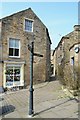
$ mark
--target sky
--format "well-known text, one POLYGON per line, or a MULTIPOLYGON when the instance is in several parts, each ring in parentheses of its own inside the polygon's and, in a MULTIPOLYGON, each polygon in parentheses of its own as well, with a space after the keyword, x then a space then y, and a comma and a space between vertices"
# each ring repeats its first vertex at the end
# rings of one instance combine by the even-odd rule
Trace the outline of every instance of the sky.
POLYGON ((74 30, 74 25, 78 24, 78 2, 0 2, 0 18, 2 18, 6 16, 10 15, 14 13, 28 8, 31 7, 32 9, 35 13, 41 20, 46 26, 48 29, 50 37, 52 42, 51 49, 55 49, 55 48, 58 44, 62 37, 66 35, 74 30))

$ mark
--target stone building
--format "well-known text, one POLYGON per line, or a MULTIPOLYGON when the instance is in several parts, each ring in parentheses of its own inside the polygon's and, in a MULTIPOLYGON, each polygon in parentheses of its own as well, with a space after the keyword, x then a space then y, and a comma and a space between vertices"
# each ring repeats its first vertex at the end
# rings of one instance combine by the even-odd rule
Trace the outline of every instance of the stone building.
POLYGON ((28 49, 28 44, 30 44, 32 40, 33 42, 34 40, 34 52, 40 54, 44 55, 43 56, 42 58, 40 57, 35 56, 34 59, 34 72, 33 79, 34 83, 38 83, 43 82, 49 80, 50 74, 50 57, 51 53, 50 52, 51 46, 51 42, 47 27, 42 23, 42 22, 32 10, 31 8, 24 10, 16 13, 12 15, 5 17, 0 20, 0 38, 1 36, 0 43, 0 86, 11 88, 11 87, 20 86, 25 86, 25 87, 29 84, 30 78, 30 52, 28 49))
POLYGON ((73 67, 73 64, 75 66, 79 66, 80 64, 80 42, 74 44, 70 47, 69 52, 70 50, 70 63, 73 67))
MULTIPOLYGON (((70 57, 72 53, 71 52, 70 48, 80 42, 80 25, 75 25, 74 28, 74 30, 68 34, 62 37, 59 43, 58 44, 58 45, 55 49, 53 53, 55 54, 53 54, 54 64, 55 68, 53 69, 55 70, 54 73, 56 73, 57 78, 61 79, 59 78, 61 78, 64 83, 65 84, 69 87, 71 87, 74 83, 72 79, 73 78, 73 74, 71 72, 71 59, 70 57)), ((76 55, 75 58, 79 63, 78 55, 76 55)))
POLYGON ((73 80, 75 84, 74 83, 74 88, 75 88, 77 84, 77 89, 80 89, 80 42, 74 44, 70 47, 69 52, 70 50, 70 68, 72 76, 72 80, 73 80))
POLYGON ((57 46, 53 52, 53 63, 54 67, 53 72, 55 76, 58 76, 58 66, 61 65, 64 57, 64 40, 68 38, 64 36, 64 38, 63 36, 57 46))
POLYGON ((54 72, 53 67, 54 69, 53 62, 53 50, 51 50, 51 76, 55 75, 54 74, 54 73, 53 70, 54 72))

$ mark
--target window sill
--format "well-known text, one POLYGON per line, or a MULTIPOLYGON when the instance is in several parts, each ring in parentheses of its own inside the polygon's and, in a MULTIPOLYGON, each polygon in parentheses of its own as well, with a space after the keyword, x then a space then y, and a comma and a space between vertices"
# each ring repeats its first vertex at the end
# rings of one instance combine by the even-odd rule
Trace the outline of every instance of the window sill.
POLYGON ((29 33, 33 33, 33 31, 24 30, 24 31, 29 33))
POLYGON ((14 58, 19 59, 20 57, 21 56, 17 57, 19 56, 9 56, 9 58, 14 58))

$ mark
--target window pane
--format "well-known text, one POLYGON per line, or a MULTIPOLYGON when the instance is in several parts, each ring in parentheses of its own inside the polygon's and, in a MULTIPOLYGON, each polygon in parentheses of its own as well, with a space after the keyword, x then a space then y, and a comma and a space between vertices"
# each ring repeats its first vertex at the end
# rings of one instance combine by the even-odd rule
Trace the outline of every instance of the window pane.
POLYGON ((13 48, 9 48, 9 56, 13 56, 13 48))
POLYGON ((30 20, 29 25, 31 28, 32 26, 32 22, 30 20))
POLYGON ((32 25, 33 21, 27 20, 25 20, 25 30, 32 32, 32 25))
POLYGON ((18 48, 19 48, 19 40, 15 40, 15 47, 18 48))
POLYGON ((8 75, 12 75, 13 73, 13 68, 9 67, 7 67, 6 70, 6 74, 8 75))
POLYGON ((15 66, 14 73, 14 81, 20 81, 20 68, 16 68, 15 66))
POLYGON ((13 82, 13 76, 7 75, 6 78, 6 82, 13 82))
POLYGON ((15 56, 19 56, 19 49, 15 49, 14 57, 15 56))
POLYGON ((14 79, 14 81, 20 81, 20 76, 16 76, 15 74, 14 79))
POLYGON ((20 69, 19 68, 15 68, 14 70, 14 74, 20 75, 20 69))
POLYGON ((10 38, 9 43, 9 48, 19 48, 19 40, 10 38))
POLYGON ((19 40, 17 39, 10 38, 9 43, 9 56, 19 56, 19 40))
POLYGON ((12 86, 13 84, 13 69, 8 67, 7 66, 6 73, 6 86, 12 86))
POLYGON ((14 40, 10 38, 9 43, 9 48, 11 48, 15 47, 15 40, 14 40))

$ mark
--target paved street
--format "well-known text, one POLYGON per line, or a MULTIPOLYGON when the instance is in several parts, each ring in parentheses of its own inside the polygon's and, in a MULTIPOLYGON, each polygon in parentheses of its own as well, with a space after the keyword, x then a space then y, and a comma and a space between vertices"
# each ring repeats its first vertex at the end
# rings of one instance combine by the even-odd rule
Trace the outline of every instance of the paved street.
MULTIPOLYGON (((73 98, 69 97, 71 96, 66 95, 65 90, 64 92, 61 88, 61 86, 58 81, 51 81, 53 82, 48 82, 39 84, 34 86, 34 114, 33 118, 78 118, 78 101, 73 98)), ((0 106, 1 106, 2 106, 2 110, 1 112, 1 107, 0 108, 0 118, 28 118, 29 102, 29 88, 28 88, 26 89, 25 89, 13 92, 7 92, 6 94, 0 95, 0 106)))

